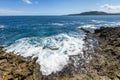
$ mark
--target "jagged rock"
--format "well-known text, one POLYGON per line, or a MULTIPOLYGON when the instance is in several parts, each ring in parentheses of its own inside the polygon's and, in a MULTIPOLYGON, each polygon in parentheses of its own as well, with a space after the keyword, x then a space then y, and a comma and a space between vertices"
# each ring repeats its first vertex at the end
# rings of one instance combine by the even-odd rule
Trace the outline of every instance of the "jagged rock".
MULTIPOLYGON (((99 46, 96 46, 95 51, 94 49, 93 55, 91 55, 92 58, 89 63, 85 63, 84 65, 77 67, 77 69, 75 69, 73 65, 69 64, 64 67, 61 71, 54 73, 51 74, 47 76, 43 75, 42 74, 40 71, 40 65, 36 63, 37 57, 35 58, 30 57, 29 59, 18 55, 16 55, 13 53, 6 53, 1 47, 0 50, 0 80, 120 80, 120 27, 117 27, 113 28, 102 28, 95 30, 95 32, 94 34, 84 30, 87 34, 87 36, 85 39, 85 41, 89 41, 86 39, 89 39, 93 37, 97 39, 99 43, 99 46)), ((80 65, 85 62, 83 60, 80 65)), ((88 53, 90 53, 89 51, 88 53)))
POLYGON ((26 59, 24 57, 17 55, 13 53, 6 53, 4 50, 0 49, 0 80, 41 80, 40 66, 36 63, 37 58, 32 59, 28 61, 26 61, 26 59))
POLYGON ((88 41, 88 39, 93 38, 90 36, 92 36, 98 40, 99 44, 98 47, 97 45, 92 56, 92 60, 87 64, 82 65, 84 66, 79 66, 79 70, 77 70, 78 72, 76 72, 74 68, 73 67, 69 65, 67 66, 61 71, 55 74, 50 74, 52 75, 42 77, 42 80, 119 80, 120 78, 120 74, 119 76, 120 70, 120 43, 119 39, 120 35, 120 27, 110 28, 103 28, 103 27, 94 31, 96 32, 93 34, 88 31, 84 29, 82 29, 86 34, 88 36, 86 36, 84 41, 88 41), (84 68, 83 72, 78 73, 82 68, 83 70, 84 68))

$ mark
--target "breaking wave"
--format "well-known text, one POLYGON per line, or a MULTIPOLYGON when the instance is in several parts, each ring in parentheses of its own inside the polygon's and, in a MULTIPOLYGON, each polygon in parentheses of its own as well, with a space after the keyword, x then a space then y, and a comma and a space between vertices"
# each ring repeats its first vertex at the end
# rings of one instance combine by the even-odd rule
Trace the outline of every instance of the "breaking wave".
POLYGON ((51 23, 51 25, 59 26, 63 26, 65 24, 59 23, 51 23))
POLYGON ((105 23, 107 21, 99 20, 91 20, 92 22, 97 23, 105 23))
POLYGON ((90 25, 84 25, 77 27, 79 28, 83 28, 91 32, 92 33, 94 33, 94 30, 97 29, 97 26, 95 25, 88 24, 90 25))
POLYGON ((61 71, 65 65, 67 65, 69 62, 69 56, 74 55, 76 55, 81 54, 81 56, 83 52, 82 51, 84 42, 83 39, 85 35, 81 35, 78 33, 74 33, 70 34, 59 34, 54 36, 41 38, 39 37, 33 37, 23 38, 16 41, 15 42, 15 43, 5 48, 7 51, 8 52, 14 52, 19 55, 21 55, 25 57, 33 56, 34 57, 38 57, 37 64, 38 62, 41 66, 41 69, 40 69, 43 75, 48 75, 52 73, 54 73, 58 71, 61 71))
POLYGON ((89 28, 94 29, 98 28, 94 25, 84 25, 79 27, 79 28, 83 27, 81 28, 89 28))

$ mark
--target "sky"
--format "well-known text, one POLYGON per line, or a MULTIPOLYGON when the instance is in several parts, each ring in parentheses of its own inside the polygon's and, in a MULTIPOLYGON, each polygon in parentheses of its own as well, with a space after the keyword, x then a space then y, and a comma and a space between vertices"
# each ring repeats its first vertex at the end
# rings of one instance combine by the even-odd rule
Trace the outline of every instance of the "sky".
POLYGON ((103 11, 111 13, 119 13, 120 11, 120 0, 0 0, 0 15, 62 15, 78 13, 89 11, 103 11))

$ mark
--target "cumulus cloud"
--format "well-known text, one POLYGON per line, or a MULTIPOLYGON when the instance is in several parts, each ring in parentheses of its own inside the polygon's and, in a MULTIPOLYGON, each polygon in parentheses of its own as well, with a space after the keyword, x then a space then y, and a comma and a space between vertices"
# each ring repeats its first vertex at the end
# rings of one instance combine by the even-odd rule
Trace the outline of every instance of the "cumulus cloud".
POLYGON ((103 11, 111 13, 116 13, 120 12, 120 5, 116 5, 104 4, 106 5, 102 5, 100 8, 101 11, 103 11))
POLYGON ((27 4, 31 4, 33 3, 29 0, 22 0, 27 4))

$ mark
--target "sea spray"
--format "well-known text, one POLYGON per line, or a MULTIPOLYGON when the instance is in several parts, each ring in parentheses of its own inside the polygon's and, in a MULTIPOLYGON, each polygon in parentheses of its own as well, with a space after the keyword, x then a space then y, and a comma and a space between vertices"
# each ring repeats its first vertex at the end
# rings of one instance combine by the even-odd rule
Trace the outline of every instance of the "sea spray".
POLYGON ((69 61, 69 56, 74 55, 82 54, 83 53, 82 50, 84 42, 83 40, 84 36, 85 35, 79 35, 78 33, 75 33, 71 34, 61 34, 49 37, 42 38, 38 37, 33 37, 23 38, 16 41, 15 42, 15 43, 7 47, 6 46, 7 52, 14 52, 25 57, 33 56, 34 57, 38 57, 38 58, 37 62, 41 65, 41 69, 39 70, 41 70, 43 75, 48 75, 52 73, 52 72, 55 73, 57 71, 61 71, 65 65, 67 65, 69 61))

